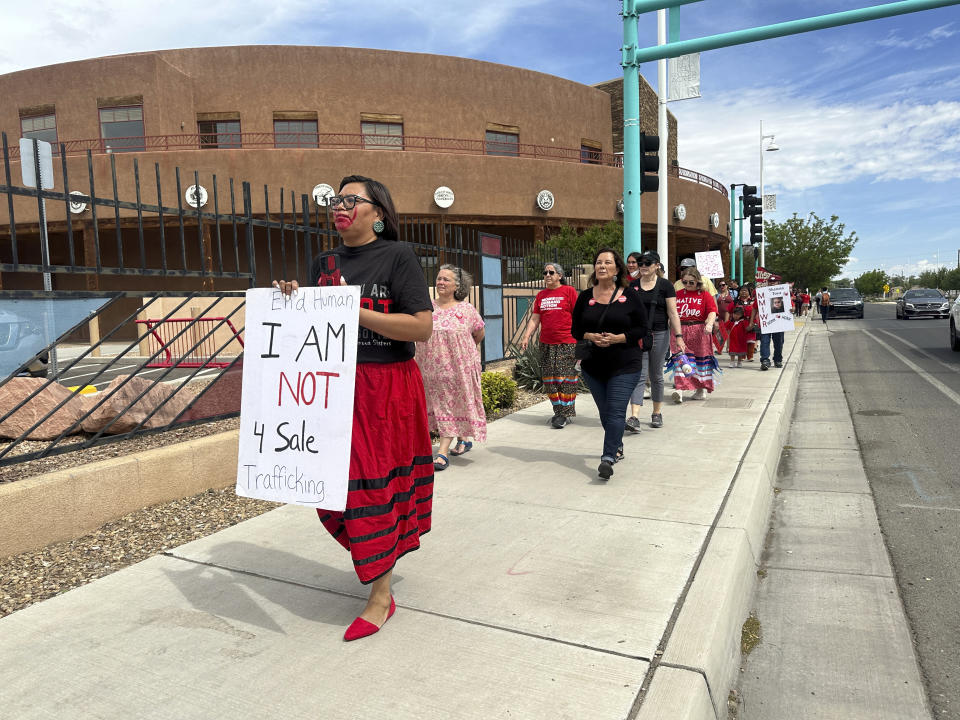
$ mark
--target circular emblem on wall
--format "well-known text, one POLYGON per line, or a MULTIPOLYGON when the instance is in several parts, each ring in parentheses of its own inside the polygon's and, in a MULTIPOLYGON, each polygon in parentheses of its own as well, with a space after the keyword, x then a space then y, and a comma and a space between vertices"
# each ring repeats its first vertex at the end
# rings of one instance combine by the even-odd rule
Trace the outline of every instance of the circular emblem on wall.
POLYGON ((206 205, 208 198, 208 194, 206 190, 203 186, 195 185, 191 185, 186 190, 184 196, 187 203, 194 208, 202 207, 206 205))
POLYGON ((710 223, 713 228, 718 228, 720 223, 720 218, 719 213, 715 212, 710 215, 710 223))
POLYGON ((537 204, 540 209, 544 211, 548 211, 551 210, 555 202, 554 196, 550 190, 541 190, 537 195, 537 204))
MULTIPOLYGON (((85 199, 77 199, 75 200, 71 200, 69 206, 71 213, 78 214, 82 213, 87 208, 87 203, 85 199)), ((80 198, 86 198, 85 194, 79 191, 71 191, 70 196, 77 196, 80 198)))
POLYGON ((678 220, 683 221, 686 217, 687 212, 685 206, 682 204, 678 204, 674 210, 674 215, 678 220))
POLYGON ((434 201, 437 206, 445 209, 450 207, 454 203, 455 197, 454 192, 449 187, 441 186, 434 191, 434 201))
POLYGON ((328 184, 324 183, 320 183, 315 186, 312 191, 312 196, 317 205, 324 207, 327 205, 327 198, 335 194, 334 188, 328 184))

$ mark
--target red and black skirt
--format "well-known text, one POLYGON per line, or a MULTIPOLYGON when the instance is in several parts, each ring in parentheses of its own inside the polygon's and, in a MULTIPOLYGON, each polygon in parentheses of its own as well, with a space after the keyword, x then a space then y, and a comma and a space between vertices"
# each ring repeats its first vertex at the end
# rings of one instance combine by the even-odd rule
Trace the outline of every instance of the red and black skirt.
POLYGON ((432 447, 428 429, 425 394, 419 368, 414 360, 396 363, 363 363, 357 365, 349 484, 346 509, 343 513, 318 509, 318 515, 324 526, 351 554, 356 572, 362 584, 370 583, 391 570, 399 558, 420 547, 420 536, 430 530, 434 479, 432 447))

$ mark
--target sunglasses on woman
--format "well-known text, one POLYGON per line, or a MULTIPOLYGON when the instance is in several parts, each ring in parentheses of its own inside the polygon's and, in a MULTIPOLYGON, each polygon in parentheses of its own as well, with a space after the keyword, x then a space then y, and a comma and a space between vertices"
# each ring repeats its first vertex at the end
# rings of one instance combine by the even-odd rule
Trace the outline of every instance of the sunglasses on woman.
POLYGON ((545 276, 551 276, 557 274, 555 271, 551 270, 547 270, 543 272, 544 277, 545 276))
POLYGON ((698 281, 694 280, 689 280, 687 281, 682 281, 683 286, 696 286, 698 281))
POLYGON ((345 210, 350 210, 354 208, 357 202, 371 204, 379 207, 381 203, 353 194, 349 195, 336 195, 327 197, 327 204, 331 209, 341 204, 345 210))
POLYGON ((644 267, 648 267, 656 264, 652 261, 645 260, 643 261, 638 262, 638 265, 644 267))

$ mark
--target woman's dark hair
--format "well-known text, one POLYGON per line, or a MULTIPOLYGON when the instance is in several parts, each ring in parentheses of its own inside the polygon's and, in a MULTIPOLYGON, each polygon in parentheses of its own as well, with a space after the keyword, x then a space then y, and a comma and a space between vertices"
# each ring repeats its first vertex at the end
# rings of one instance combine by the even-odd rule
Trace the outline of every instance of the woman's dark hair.
POLYGON ((640 259, 643 253, 637 251, 633 251, 627 256, 627 260, 632 259, 639 264, 640 259))
MULTIPOLYGON (((617 276, 614 284, 624 287, 628 287, 631 279, 628 271, 621 255, 615 250, 609 247, 605 247, 598 250, 594 256, 593 265, 595 266, 597 260, 601 254, 608 253, 612 253, 617 269, 617 276)), ((590 286, 597 285, 596 271, 594 270, 589 279, 590 286)))
POLYGON ((351 175, 343 178, 340 183, 339 189, 341 192, 345 185, 353 183, 363 184, 369 197, 381 209, 383 216, 384 230, 377 235, 384 239, 394 241, 399 240, 399 227, 398 216, 390 192, 382 183, 367 177, 359 175, 351 175))

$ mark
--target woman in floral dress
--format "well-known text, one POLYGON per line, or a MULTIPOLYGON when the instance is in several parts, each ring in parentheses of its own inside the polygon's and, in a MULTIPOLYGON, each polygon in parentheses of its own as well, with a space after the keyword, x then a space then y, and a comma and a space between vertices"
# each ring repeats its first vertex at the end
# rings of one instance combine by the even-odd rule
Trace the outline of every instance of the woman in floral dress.
POLYGON ((429 340, 417 343, 416 359, 422 373, 426 395, 429 428, 440 435, 439 448, 434 457, 435 471, 445 470, 449 464, 448 455, 460 456, 472 448, 472 439, 482 443, 486 438, 486 419, 481 394, 479 345, 484 336, 484 323, 476 308, 466 300, 472 281, 470 275, 457 266, 446 264, 441 266, 436 279, 436 297, 433 303, 433 333, 429 340))

